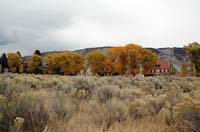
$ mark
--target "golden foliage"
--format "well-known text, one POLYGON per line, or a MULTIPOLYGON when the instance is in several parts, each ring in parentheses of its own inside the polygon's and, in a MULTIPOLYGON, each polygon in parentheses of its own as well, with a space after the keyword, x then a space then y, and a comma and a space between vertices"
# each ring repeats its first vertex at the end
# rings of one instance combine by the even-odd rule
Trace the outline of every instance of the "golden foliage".
POLYGON ((77 53, 68 52, 65 52, 61 53, 49 55, 44 59, 48 66, 48 73, 51 74, 59 74, 72 75, 76 75, 83 69, 84 65, 84 57, 81 55, 77 53))
POLYGON ((108 57, 113 63, 115 67, 115 69, 118 74, 124 74, 126 72, 127 58, 127 53, 125 48, 123 47, 114 47, 116 48, 112 48, 108 49, 108 57))
POLYGON ((106 57, 103 53, 95 51, 93 52, 88 53, 87 58, 87 62, 91 67, 91 72, 94 74, 99 74, 103 73, 103 65, 106 59, 106 57))
POLYGON ((8 56, 8 63, 9 71, 15 73, 23 73, 23 61, 21 57, 20 57, 18 53, 15 53, 11 52, 7 54, 8 56))
POLYGON ((145 74, 151 69, 155 68, 157 57, 156 53, 153 52, 149 50, 145 49, 143 49, 142 52, 142 62, 143 74, 145 74))
POLYGON ((142 50, 143 50, 141 46, 133 44, 129 44, 126 46, 125 47, 127 55, 127 63, 128 63, 127 67, 127 71, 130 72, 134 69, 138 69, 138 64, 141 64, 142 54, 142 50))
POLYGON ((115 69, 118 74, 131 73, 135 74, 139 73, 140 69, 140 64, 143 69, 143 74, 147 73, 150 69, 154 68, 156 63, 157 57, 156 53, 153 52, 147 49, 145 49, 138 45, 134 44, 129 44, 124 47, 117 47, 108 49, 108 55, 110 60, 116 67, 115 69))
POLYGON ((38 73, 42 73, 42 57, 38 55, 35 54, 34 53, 28 62, 28 72, 37 74, 38 73))

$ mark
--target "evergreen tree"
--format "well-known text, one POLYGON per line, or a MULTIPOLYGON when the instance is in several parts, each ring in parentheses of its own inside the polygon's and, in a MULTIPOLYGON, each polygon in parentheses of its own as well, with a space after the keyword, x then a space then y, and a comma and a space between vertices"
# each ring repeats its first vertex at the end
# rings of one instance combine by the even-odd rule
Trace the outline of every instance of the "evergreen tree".
POLYGON ((170 66, 169 74, 171 75, 176 74, 177 70, 172 63, 170 66))
POLYGON ((18 50, 17 53, 20 57, 21 58, 22 58, 21 54, 18 50))
POLYGON ((37 56, 41 56, 41 54, 40 50, 35 50, 34 54, 39 55, 37 56))
POLYGON ((186 76, 187 74, 187 67, 185 61, 182 61, 181 66, 181 72, 183 76, 186 76))
POLYGON ((2 66, 2 70, 1 68, 2 71, 0 72, 3 72, 5 68, 8 68, 8 61, 7 63, 8 59, 6 53, 3 53, 0 59, 1 62, 0 62, 2 66))

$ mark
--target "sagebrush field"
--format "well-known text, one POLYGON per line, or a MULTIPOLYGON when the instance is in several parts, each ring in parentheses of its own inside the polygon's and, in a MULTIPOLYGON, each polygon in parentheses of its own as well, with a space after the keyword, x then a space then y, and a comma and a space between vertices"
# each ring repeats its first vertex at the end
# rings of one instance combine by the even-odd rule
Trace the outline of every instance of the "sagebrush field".
POLYGON ((88 77, 80 76, 65 76, 43 75, 9 74, 8 73, 0 76, 0 131, 4 132, 8 131, 13 132, 19 132, 23 131, 28 132, 107 132, 196 132, 200 131, 200 78, 193 77, 191 78, 153 77, 148 77, 144 78, 117 76, 113 77, 98 77, 92 76, 88 77))

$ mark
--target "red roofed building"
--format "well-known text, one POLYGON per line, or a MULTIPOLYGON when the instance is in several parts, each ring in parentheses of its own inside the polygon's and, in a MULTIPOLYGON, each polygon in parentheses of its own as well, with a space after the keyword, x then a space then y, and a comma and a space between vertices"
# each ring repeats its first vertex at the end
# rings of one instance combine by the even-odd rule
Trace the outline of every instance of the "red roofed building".
POLYGON ((148 74, 146 75, 148 76, 163 75, 169 75, 170 65, 166 63, 162 60, 157 60, 155 69, 150 70, 148 74))

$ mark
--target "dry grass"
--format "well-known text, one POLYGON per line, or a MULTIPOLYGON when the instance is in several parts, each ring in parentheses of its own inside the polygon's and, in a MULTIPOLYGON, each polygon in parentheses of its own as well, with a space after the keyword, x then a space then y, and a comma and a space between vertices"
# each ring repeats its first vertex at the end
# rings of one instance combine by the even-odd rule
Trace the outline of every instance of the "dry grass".
POLYGON ((200 127, 198 124, 200 117, 197 112, 200 111, 199 101, 200 99, 199 92, 200 94, 200 78, 183 78, 155 77, 141 78, 117 76, 113 77, 105 77, 59 76, 47 75, 5 74, 0 76, 0 131, 10 131, 17 127, 18 131, 26 131, 30 132, 35 131, 62 132, 117 132, 154 132, 187 131, 194 130, 198 131, 200 127), (23 120, 23 123, 16 124, 16 116, 23 120), (189 98, 192 103, 184 102, 185 98, 189 98), (196 116, 194 118, 184 117, 191 114, 196 116), (187 121, 192 122, 192 124, 183 124, 187 121), (187 128, 183 127, 182 125, 187 126, 187 128), (191 104, 197 104, 194 106, 191 104))

